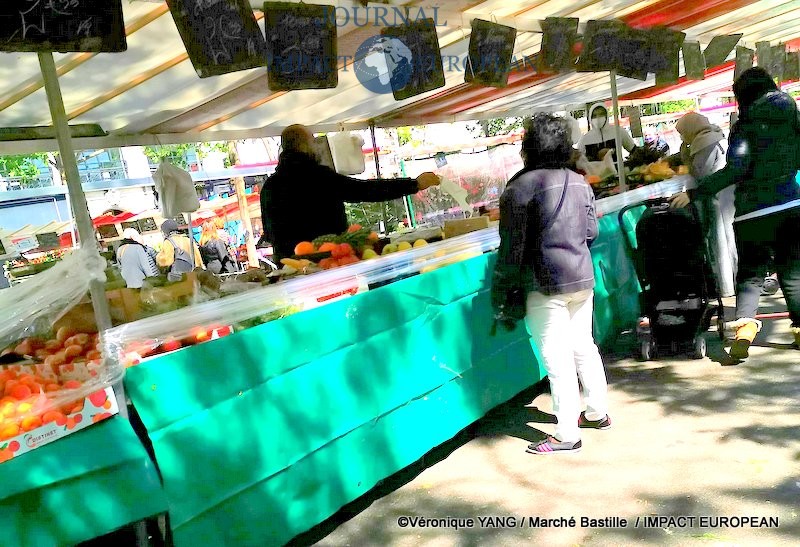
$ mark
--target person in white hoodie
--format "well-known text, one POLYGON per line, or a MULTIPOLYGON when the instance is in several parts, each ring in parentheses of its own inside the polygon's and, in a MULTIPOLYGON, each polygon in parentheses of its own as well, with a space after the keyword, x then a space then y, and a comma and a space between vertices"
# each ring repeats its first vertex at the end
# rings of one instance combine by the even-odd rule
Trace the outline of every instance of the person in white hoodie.
MULTIPOLYGON (((609 113, 606 107, 600 102, 590 107, 589 114, 591 129, 579 141, 579 150, 590 161, 602 161, 608 150, 616 152, 616 139, 617 135, 616 126, 609 122, 609 113)), ((636 146, 630 134, 626 129, 620 128, 623 148, 630 153, 636 146)))

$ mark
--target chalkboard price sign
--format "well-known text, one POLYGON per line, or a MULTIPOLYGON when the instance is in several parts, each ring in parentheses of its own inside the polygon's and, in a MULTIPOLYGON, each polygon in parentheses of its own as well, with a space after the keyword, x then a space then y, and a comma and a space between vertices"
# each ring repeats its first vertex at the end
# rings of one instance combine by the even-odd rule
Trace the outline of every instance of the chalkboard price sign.
POLYGON ((780 44, 771 48, 770 60, 770 64, 767 69, 770 75, 774 77, 778 82, 782 82, 784 77, 786 54, 785 44, 780 44))
POLYGON ((601 72, 619 69, 620 63, 620 44, 625 26, 621 21, 613 20, 589 20, 584 35, 583 48, 578 65, 578 70, 582 72, 601 72))
POLYGON ((617 53, 618 57, 618 65, 617 70, 619 75, 643 81, 647 79, 648 72, 656 72, 653 63, 652 40, 650 34, 647 30, 636 29, 625 27, 620 36, 617 53))
POLYGON ((338 84, 338 54, 335 12, 333 6, 305 4, 296 4, 285 2, 268 2, 264 4, 268 77, 269 88, 274 91, 335 88, 338 84))
POLYGON ((705 75, 706 63, 702 52, 700 43, 693 41, 687 41, 683 43, 682 50, 687 80, 705 80, 705 75))
POLYGON ((478 19, 474 19, 471 24, 472 28, 470 39, 468 56, 469 62, 465 71, 465 83, 477 83, 492 87, 505 87, 508 81, 516 36, 516 29, 506 26, 478 19))
POLYGON ((679 59, 681 49, 686 37, 685 33, 677 31, 664 27, 652 28, 648 30, 651 47, 650 46, 651 57, 647 72, 656 72, 656 85, 667 85, 677 83, 679 79, 679 59))
POLYGON ((131 221, 127 222, 122 222, 122 224, 121 224, 123 232, 128 229, 131 228, 139 232, 139 225, 137 221, 131 221))
POLYGON ((711 41, 706 48, 704 52, 705 63, 707 67, 715 67, 724 63, 729 55, 743 36, 742 34, 735 34, 733 35, 722 35, 713 37, 711 41))
POLYGON ((578 32, 579 18, 567 18, 547 17, 541 24, 543 32, 541 51, 539 59, 539 68, 544 71, 554 71, 561 72, 575 70, 577 56, 575 52, 575 46, 578 40, 578 32))
POLYGON ((54 232, 48 232, 46 233, 36 234, 36 238, 40 249, 54 249, 60 247, 60 240, 58 234, 54 232))
POLYGON ((112 224, 104 225, 98 227, 98 231, 102 239, 110 239, 119 237, 119 233, 116 225, 112 224))
POLYGON ((404 57, 400 60, 401 65, 395 71, 392 80, 392 89, 395 100, 402 100, 445 86, 445 81, 443 65, 439 46, 435 19, 428 18, 410 22, 405 25, 382 28, 381 35, 399 40, 407 49, 410 54, 410 60, 404 57))
POLYGON ((166 0, 190 59, 198 75, 202 78, 265 66, 266 44, 253 12, 247 0, 166 0))
POLYGON ((755 52, 748 48, 736 46, 736 61, 734 73, 734 81, 738 79, 743 72, 753 67, 755 52))
POLYGON ((121 52, 127 49, 122 7, 122 0, 1 0, 0 5, 0 51, 24 52, 37 51, 80 52, 121 52))
POLYGON ((0 239, 0 256, 7 254, 6 250, 2 241, 0 239))
POLYGON ((800 53, 796 52, 787 52, 785 62, 784 79, 787 81, 795 81, 800 80, 800 53))
POLYGON ((143 233, 158 231, 158 226, 157 226, 153 217, 147 217, 138 221, 138 225, 140 234, 145 234, 143 233))

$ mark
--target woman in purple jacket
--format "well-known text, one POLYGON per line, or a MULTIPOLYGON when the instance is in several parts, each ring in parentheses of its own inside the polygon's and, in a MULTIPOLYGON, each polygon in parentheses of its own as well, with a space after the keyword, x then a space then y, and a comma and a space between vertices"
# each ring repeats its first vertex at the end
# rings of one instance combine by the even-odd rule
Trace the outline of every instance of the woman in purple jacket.
POLYGON ((607 413, 607 384, 603 364, 592 334, 594 272, 589 246, 598 233, 593 192, 582 176, 569 169, 573 146, 567 119, 548 114, 538 114, 527 123, 522 145, 524 168, 511 179, 500 201, 500 247, 493 280, 492 303, 497 321, 510 329, 524 316, 533 341, 537 347, 551 386, 554 411, 558 422, 554 435, 528 447, 528 452, 535 454, 551 454, 578 451, 581 447, 580 428, 608 429, 612 424, 607 413), (586 411, 581 413, 579 379, 582 385, 586 411))

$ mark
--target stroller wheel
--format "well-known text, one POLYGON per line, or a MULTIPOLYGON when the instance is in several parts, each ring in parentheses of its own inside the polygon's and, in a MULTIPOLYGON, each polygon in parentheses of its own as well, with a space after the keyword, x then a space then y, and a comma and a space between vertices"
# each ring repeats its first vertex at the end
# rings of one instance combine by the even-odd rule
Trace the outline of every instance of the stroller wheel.
POLYGON ((656 345, 654 339, 648 339, 641 342, 640 354, 642 361, 648 361, 652 359, 655 355, 656 351, 656 345))
POLYGON ((698 336, 694 342, 694 350, 691 356, 695 359, 702 359, 706 357, 706 342, 704 337, 698 336))

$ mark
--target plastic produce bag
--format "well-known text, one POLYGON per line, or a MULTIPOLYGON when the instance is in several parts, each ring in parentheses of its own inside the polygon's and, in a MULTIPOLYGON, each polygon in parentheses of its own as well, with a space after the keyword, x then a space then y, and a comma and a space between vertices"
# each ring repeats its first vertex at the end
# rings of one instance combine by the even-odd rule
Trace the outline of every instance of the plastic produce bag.
POLYGON ((190 174, 166 161, 162 161, 153 176, 159 199, 159 207, 165 218, 173 218, 184 212, 193 212, 199 209, 200 203, 190 174))
POLYGON ((346 175, 354 175, 363 173, 365 170, 365 162, 363 149, 364 141, 360 135, 348 132, 341 132, 328 135, 328 140, 336 171, 341 174, 346 175))
POLYGON ((462 210, 467 216, 471 216, 473 209, 466 199, 468 195, 468 191, 450 179, 445 177, 441 177, 439 188, 444 192, 450 195, 459 205, 462 210))
MULTIPOLYGON (((3 355, 0 366, 0 443, 41 427, 52 421, 68 426, 67 417, 72 414, 79 416, 86 397, 91 396, 96 400, 107 396, 103 390, 121 379, 124 371, 121 365, 103 358, 102 346, 87 296, 90 283, 95 280, 105 281, 105 260, 93 249, 81 248, 66 256, 52 268, 19 285, 0 291, 0 351, 3 355)), ((108 402, 105 397, 100 406, 108 402)))
POLYGON ((607 153, 602 161, 598 162, 590 162, 583 154, 581 157, 576 163, 577 168, 585 173, 589 176, 595 176, 602 180, 609 177, 617 175, 617 171, 613 156, 613 153, 607 153))

